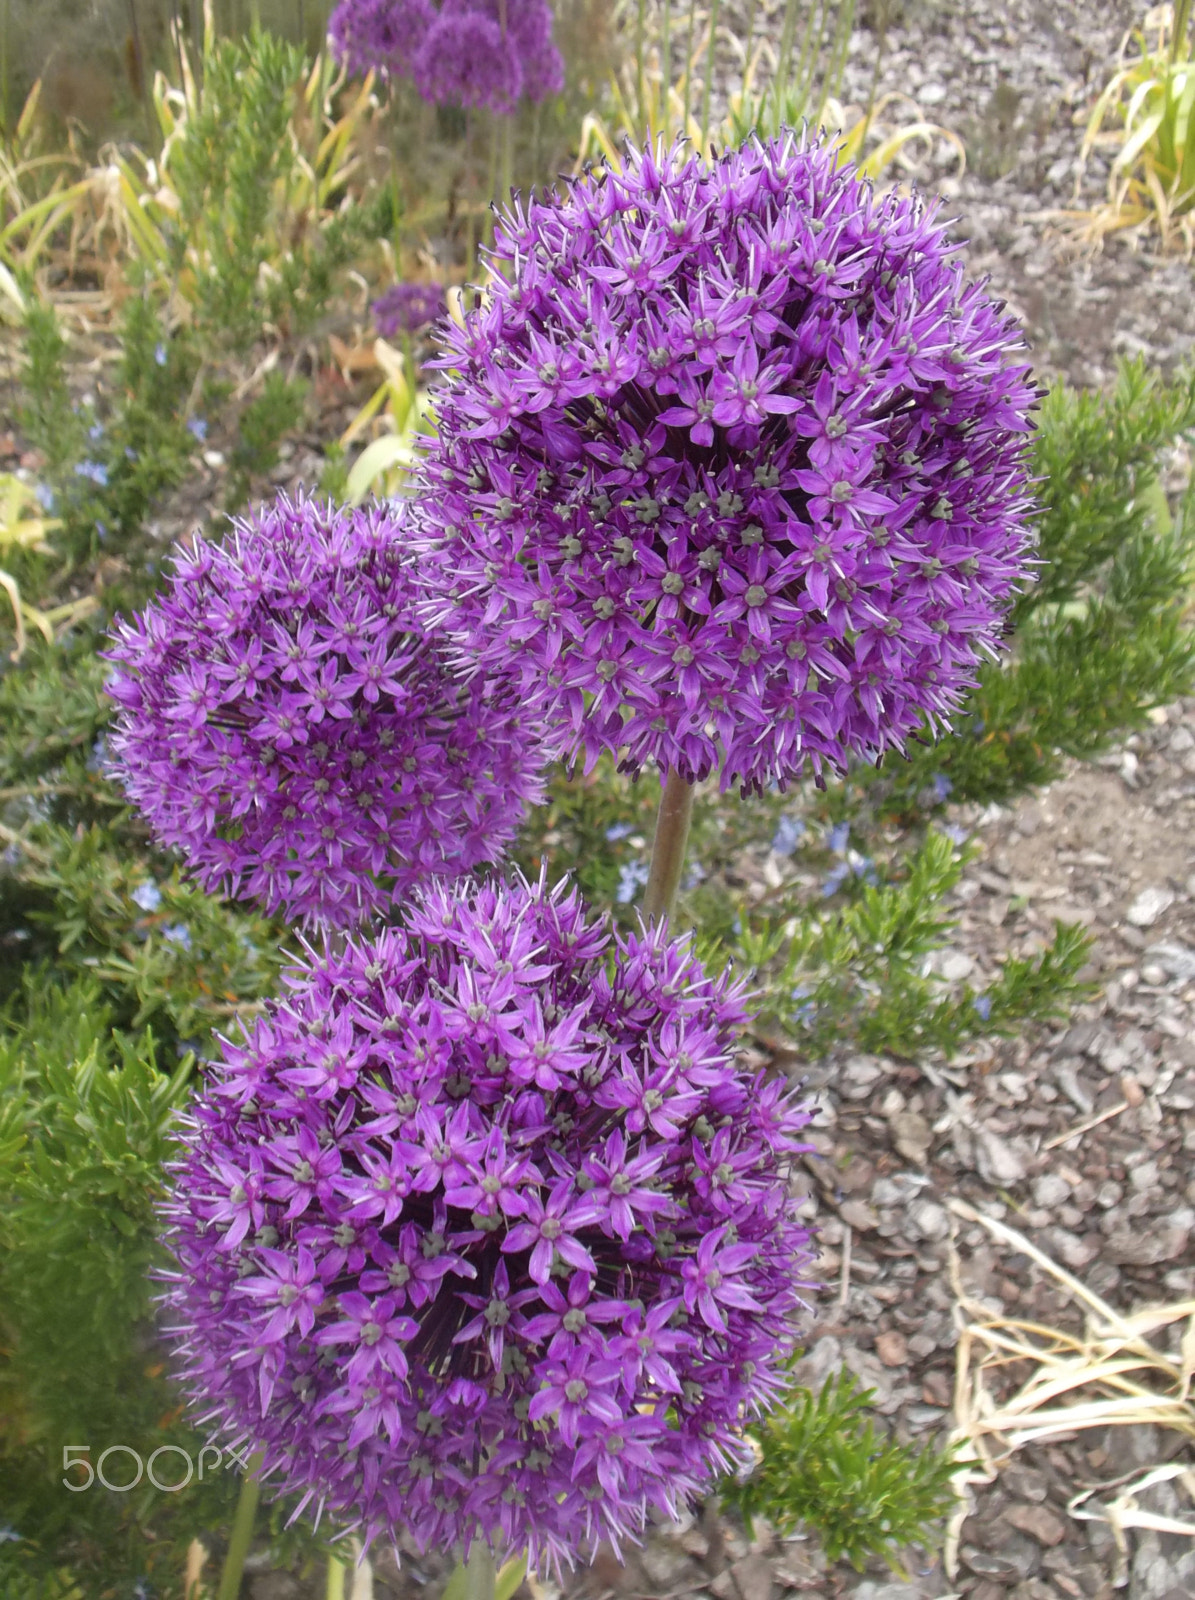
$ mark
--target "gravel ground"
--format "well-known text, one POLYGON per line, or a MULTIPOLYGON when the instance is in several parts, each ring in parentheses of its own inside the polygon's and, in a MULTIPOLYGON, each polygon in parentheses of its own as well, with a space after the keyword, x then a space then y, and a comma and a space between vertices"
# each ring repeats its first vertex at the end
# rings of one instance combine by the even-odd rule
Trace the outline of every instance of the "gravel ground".
MULTIPOLYGON (((943 163, 918 170, 920 183, 945 195, 975 274, 986 276, 1024 324, 1038 371, 1081 385, 1100 387, 1113 378, 1119 356, 1141 354, 1168 372, 1195 349, 1195 298, 1190 264, 1175 256, 1160 258, 1148 239, 1135 251, 1116 241, 1099 254, 1075 248, 1064 220, 1046 220, 1042 214, 1072 210, 1082 129, 1127 28, 1142 21, 1146 5, 1096 0, 907 0, 897 7, 902 25, 890 29, 878 91, 909 95, 923 118, 959 133, 967 147, 967 169, 961 180, 954 176, 957 164, 942 145, 943 163)), ((861 29, 853 37, 842 88, 844 99, 865 105, 874 64, 874 38, 861 29)), ((1083 179, 1081 204, 1091 206, 1104 196, 1107 166, 1097 153, 1083 179)))

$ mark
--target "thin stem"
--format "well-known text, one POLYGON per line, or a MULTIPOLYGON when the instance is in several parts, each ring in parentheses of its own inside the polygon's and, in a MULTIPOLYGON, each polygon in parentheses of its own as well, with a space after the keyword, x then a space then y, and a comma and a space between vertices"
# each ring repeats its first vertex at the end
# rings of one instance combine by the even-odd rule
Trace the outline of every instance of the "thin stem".
POLYGON ((682 133, 687 137, 689 129, 692 65, 697 5, 697 0, 690 0, 683 84, 682 133))
POLYGON ((475 284, 477 253, 476 218, 474 214, 472 199, 473 184, 473 117, 471 108, 465 108, 465 174, 463 187, 465 200, 466 244, 466 285, 475 284))
POLYGON ((791 68, 796 19, 796 0, 787 0, 779 48, 776 73, 772 87, 774 110, 772 133, 777 133, 784 119, 786 99, 791 68))
POLYGON ((639 116, 644 127, 644 138, 650 137, 650 116, 646 101, 646 83, 645 60, 646 38, 646 16, 647 0, 638 0, 636 31, 636 81, 639 116))
POLYGON ((878 86, 887 43, 891 0, 881 0, 879 11, 879 35, 876 48, 876 53, 864 118, 865 130, 869 128, 874 111, 878 86))
POLYGON ((467 1562, 459 1559, 444 1591, 443 1600, 495 1600, 496 1578, 495 1565, 490 1549, 475 1538, 467 1562))
POLYGON ((10 19, 10 0, 2 0, 0 7, 0 128, 6 136, 9 130, 9 43, 10 19))
POLYGON ((839 16, 819 105, 818 120, 822 119, 828 99, 837 94, 845 64, 854 18, 855 0, 844 0, 839 16))
POLYGON ((670 30, 671 0, 664 0, 660 40, 661 89, 662 93, 661 124, 666 146, 671 143, 671 116, 670 107, 671 85, 671 43, 670 30))
POLYGON ((647 923, 672 917, 682 874, 696 788, 680 776, 674 767, 668 774, 661 798, 643 907, 643 919, 647 923))
POLYGON ((256 1512, 260 1494, 260 1481, 257 1475, 263 1463, 263 1454, 259 1452, 250 1457, 247 1470, 242 1480, 230 1539, 216 1600, 238 1600, 245 1561, 252 1539, 256 1512))
POLYGON ((159 131, 154 113, 152 93, 148 75, 148 68, 143 49, 136 0, 128 0, 132 60, 145 114, 150 149, 155 155, 159 148, 159 131))
POLYGON ((345 1600, 345 1591, 346 1569, 344 1563, 334 1556, 329 1554, 327 1569, 325 1594, 326 1600, 345 1600))
POLYGON ((465 1600, 495 1600, 495 1564, 489 1548, 476 1539, 465 1567, 466 1587, 465 1600))
POLYGON ((751 57, 754 40, 756 13, 756 0, 751 0, 748 7, 740 97, 744 102, 749 93, 753 76, 751 64, 751 57))
POLYGON ((703 155, 709 156, 708 144, 712 89, 715 66, 717 31, 720 6, 720 0, 712 0, 709 26, 710 30, 705 81, 703 88, 701 136, 701 147, 703 155))
POLYGON ((796 83, 802 117, 808 118, 808 104, 817 63, 820 58, 821 46, 831 0, 818 0, 811 8, 806 27, 796 74, 796 83))
POLYGON ((1188 22, 1191 14, 1192 0, 1178 0, 1173 17, 1173 31, 1170 50, 1170 59, 1172 64, 1176 64, 1182 57, 1182 52, 1185 42, 1188 22))

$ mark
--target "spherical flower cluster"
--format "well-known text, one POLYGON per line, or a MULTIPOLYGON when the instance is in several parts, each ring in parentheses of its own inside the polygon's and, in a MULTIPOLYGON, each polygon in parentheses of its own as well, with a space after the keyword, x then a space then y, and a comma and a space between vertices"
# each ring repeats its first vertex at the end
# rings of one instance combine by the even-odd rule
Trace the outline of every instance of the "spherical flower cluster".
POLYGON ((322 1502, 373 1537, 409 1533, 419 1547, 446 1550, 479 1537, 498 1551, 527 1549, 542 1571, 603 1540, 637 1535, 651 1507, 669 1515, 714 1475, 749 1460, 740 1424, 779 1396, 810 1261, 808 1232, 796 1221, 784 1174, 808 1115, 779 1084, 736 1065, 731 1050, 744 1016, 741 987, 707 976, 688 948, 659 926, 625 939, 586 921, 575 894, 523 884, 420 890, 400 927, 307 962, 291 990, 205 1080, 170 1183, 167 1313, 186 1385, 209 1421, 260 1450, 280 1490, 322 1502))
POLYGON ((376 330, 383 338, 391 339, 401 334, 413 335, 437 320, 445 312, 446 304, 444 289, 439 283, 404 282, 393 285, 370 305, 376 330))
POLYGON ((117 777, 163 843, 181 848, 205 888, 258 898, 271 910, 342 926, 388 908, 427 876, 454 876, 499 854, 522 818, 524 802, 539 800, 543 749, 507 682, 491 674, 461 681, 418 616, 412 564, 399 514, 389 506, 343 512, 309 499, 282 499, 236 526, 226 541, 177 555, 169 587, 136 618, 116 629, 108 691, 120 708, 110 743, 117 777))
POLYGON ((392 79, 410 78, 421 96, 431 103, 487 108, 499 114, 511 114, 522 97, 538 103, 564 86, 563 62, 552 38, 552 15, 548 0, 442 0, 438 6, 431 0, 340 0, 329 21, 329 35, 334 51, 355 72, 375 70, 392 79))
POLYGON ((623 172, 601 169, 499 221, 488 297, 457 326, 444 325, 446 379, 437 394, 438 441, 424 469, 425 555, 441 565, 440 616, 474 660, 520 660, 524 695, 564 724, 574 754, 624 749, 626 771, 651 759, 691 780, 715 771, 751 790, 898 747, 925 719, 941 724, 1000 637, 1003 613, 1029 566, 1024 441, 1036 392, 1016 358, 1020 333, 979 285, 967 285, 939 221, 915 199, 876 194, 832 154, 789 133, 705 163, 679 146, 631 155, 623 172))

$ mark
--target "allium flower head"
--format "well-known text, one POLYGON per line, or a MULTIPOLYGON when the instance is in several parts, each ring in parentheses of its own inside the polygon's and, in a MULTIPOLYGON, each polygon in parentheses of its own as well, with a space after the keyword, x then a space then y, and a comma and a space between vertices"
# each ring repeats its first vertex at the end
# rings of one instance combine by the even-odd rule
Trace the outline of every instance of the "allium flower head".
POLYGON ((441 614, 472 659, 520 660, 524 694, 563 723, 574 754, 626 747, 626 771, 651 759, 692 779, 721 767, 723 784, 755 789, 896 747, 923 721, 942 722, 999 638, 1003 613, 1027 566, 1025 438, 1035 391, 1017 358, 1019 332, 979 285, 967 285, 940 222, 916 199, 880 196, 828 152, 789 133, 705 163, 678 146, 629 156, 624 172, 601 169, 499 221, 488 297, 457 326, 445 324, 438 440, 425 467, 426 551, 443 569, 441 614))
POLYGON ((442 0, 438 7, 429 0, 341 0, 330 18, 329 35, 335 52, 354 71, 378 70, 389 78, 411 78, 421 96, 430 103, 486 108, 501 114, 511 114, 522 97, 538 102, 563 88, 563 62, 552 38, 552 14, 547 0, 442 0))
POLYGON ((330 15, 328 35, 333 52, 351 72, 363 75, 375 71, 387 77, 409 76, 411 60, 417 52, 437 14, 431 0, 340 0, 330 15))
POLYGON ((437 320, 444 313, 446 304, 444 289, 439 283, 404 282, 393 285, 371 304, 375 327, 383 338, 389 339, 401 334, 415 334, 437 320))
POLYGON ((780 1085, 735 1064, 733 1040, 745 1017, 741 988, 706 975, 684 942, 671 942, 661 925, 627 939, 586 923, 576 895, 538 886, 422 889, 402 927, 315 959, 292 978, 292 995, 259 1020, 205 1081, 166 1205, 176 1269, 165 1297, 186 1384, 197 1406, 222 1429, 259 1447, 281 1490, 321 1502, 374 1537, 407 1531, 422 1549, 484 1539, 497 1551, 528 1549, 542 1571, 603 1540, 637 1535, 652 1507, 671 1515, 686 1496, 747 1457, 739 1425, 779 1395, 810 1260, 808 1232, 796 1221, 784 1174, 808 1115, 780 1085))
POLYGON ((341 925, 389 907, 427 876, 453 876, 498 856, 520 822, 525 801, 539 799, 542 756, 534 728, 501 680, 481 675, 462 682, 416 614, 412 566, 399 513, 388 506, 341 512, 310 499, 281 499, 236 526, 227 541, 177 555, 169 587, 136 618, 116 629, 108 691, 120 708, 111 742, 117 775, 162 842, 181 848, 204 888, 255 897, 273 911, 341 925))

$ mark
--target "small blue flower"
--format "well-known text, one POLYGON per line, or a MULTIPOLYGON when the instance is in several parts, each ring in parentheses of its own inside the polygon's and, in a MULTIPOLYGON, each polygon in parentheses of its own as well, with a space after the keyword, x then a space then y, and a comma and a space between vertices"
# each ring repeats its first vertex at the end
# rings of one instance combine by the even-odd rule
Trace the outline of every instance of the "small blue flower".
POLYGON ((87 479, 101 487, 105 487, 109 484, 107 469, 100 463, 88 460, 76 464, 74 470, 76 475, 87 479))
POLYGON ((977 737, 982 736, 985 730, 985 722, 980 716, 974 716, 972 724, 972 732, 977 737))
POLYGON ((127 446, 124 452, 126 459, 134 463, 138 458, 137 453, 131 446, 127 446))
POLYGON ((705 879, 706 873, 700 862, 694 861, 689 866, 681 885, 683 892, 688 892, 705 879))
POLYGON ((874 886, 879 882, 872 858, 861 856, 852 851, 848 856, 848 860, 851 870, 856 878, 860 878, 868 884, 874 886))
POLYGON ((163 928, 163 936, 169 941, 179 946, 186 951, 190 951, 192 947, 192 938, 189 930, 185 924, 171 924, 163 928))
POLYGON ((980 994, 975 997, 973 1002, 974 1008, 982 1020, 987 1021, 990 1016, 992 1005, 990 996, 986 994, 980 994))
POLYGON ((104 437, 104 428, 101 423, 97 421, 88 430, 88 436, 93 442, 98 441, 104 437))
POLYGON ((206 440, 208 429, 206 421, 200 417, 191 417, 186 424, 186 428, 200 444, 206 440))
POLYGON ((828 898, 836 893, 850 873, 851 869, 848 863, 843 862, 832 869, 822 885, 821 891, 823 898, 828 898))
POLYGON ((957 845, 961 845, 967 841, 969 834, 967 829, 959 825, 951 824, 944 827, 943 832, 957 845))
POLYGON ((812 994, 812 988, 804 984, 798 984, 791 990, 791 999, 802 1002, 796 1007, 793 1013, 794 1019, 803 1026, 811 1026, 816 1016, 817 1010, 816 1004, 807 998, 812 994))
POLYGON ((944 774, 938 773, 933 776, 932 785, 935 798, 938 803, 944 802, 953 791, 953 782, 944 774))
POLYGON ((771 844, 772 851, 782 857, 788 857, 793 854, 797 844, 806 832, 806 825, 803 820, 786 814, 781 816, 771 844))
POLYGON ((86 771, 98 773, 103 771, 108 761, 108 747, 105 733, 100 733, 94 742, 91 753, 86 762, 86 771))
POLYGON ((22 1536, 9 1524, 0 1525, 0 1544, 8 1542, 21 1542, 22 1536))
POLYGON ((628 836, 633 830, 631 823, 617 823, 610 826, 605 832, 606 841, 614 842, 628 836))
POLYGON ((846 849, 850 834, 850 825, 847 821, 832 826, 827 832, 827 846, 834 854, 843 854, 846 849))
POLYGON ((133 891, 130 897, 141 910, 147 913, 153 913, 159 908, 162 898, 161 893, 157 886, 151 881, 143 884, 133 891))
POLYGON ((97 520, 95 524, 95 530, 98 538, 101 543, 106 542, 108 529, 102 521, 97 520))
POLYGON ((163 343, 159 342, 155 348, 154 355, 155 363, 160 367, 164 367, 167 363, 168 356, 166 347, 163 343))
POLYGON ((640 888, 644 887, 648 881, 649 867, 645 861, 636 861, 622 865, 620 869, 620 876, 616 894, 616 901, 620 904, 628 904, 634 900, 640 888))
POLYGON ((45 512, 52 513, 54 509, 55 499, 53 491, 47 484, 40 483, 35 486, 35 496, 45 512))

